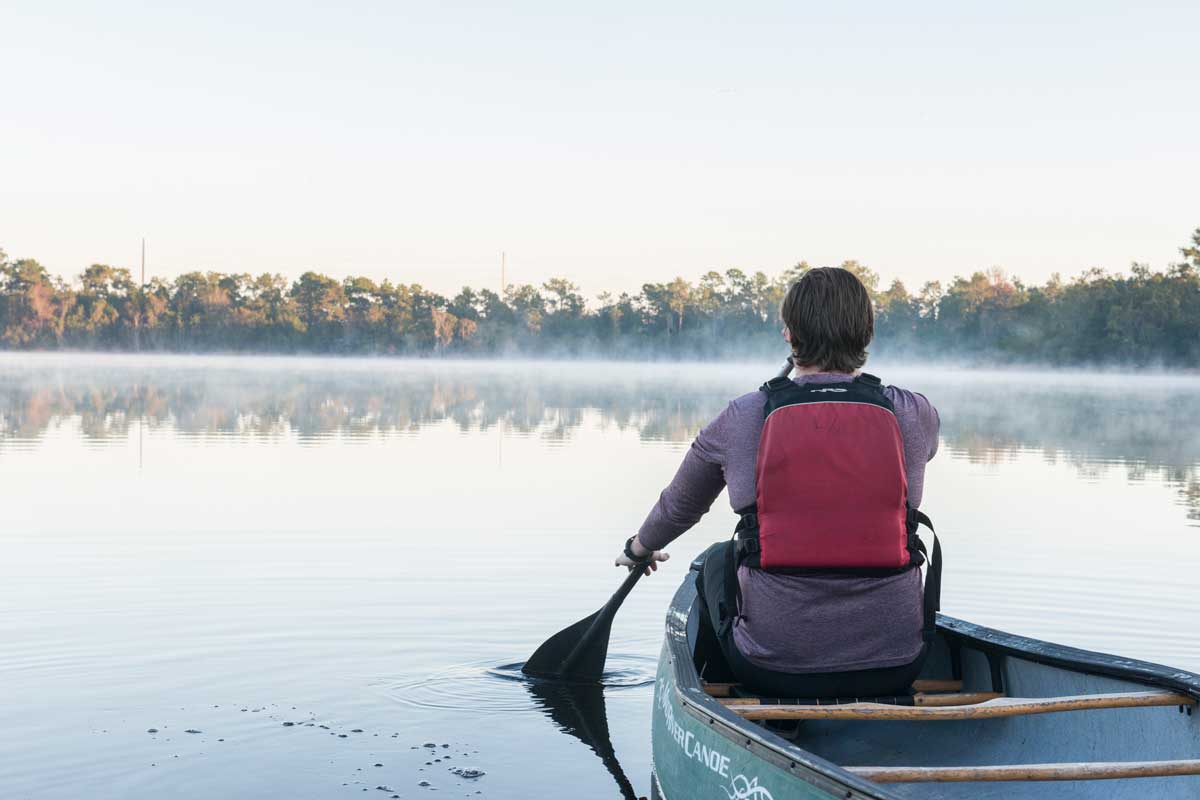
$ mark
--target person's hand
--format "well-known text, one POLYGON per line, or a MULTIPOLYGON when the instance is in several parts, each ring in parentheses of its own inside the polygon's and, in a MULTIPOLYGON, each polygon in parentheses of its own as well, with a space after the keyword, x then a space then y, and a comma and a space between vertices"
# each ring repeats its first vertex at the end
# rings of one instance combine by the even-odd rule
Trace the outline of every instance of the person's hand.
POLYGON ((633 537, 627 544, 625 550, 616 559, 615 566, 627 568, 631 571, 640 567, 645 570, 647 576, 658 568, 658 562, 663 562, 669 559, 669 554, 663 551, 649 551, 641 545, 637 537, 633 537), (630 558, 631 554, 637 558, 630 558))

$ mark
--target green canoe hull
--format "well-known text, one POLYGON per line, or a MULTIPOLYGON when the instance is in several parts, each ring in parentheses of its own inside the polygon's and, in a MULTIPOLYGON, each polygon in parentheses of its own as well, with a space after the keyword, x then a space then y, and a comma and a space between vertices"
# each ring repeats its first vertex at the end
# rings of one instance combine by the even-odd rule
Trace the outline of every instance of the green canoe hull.
POLYGON ((846 789, 827 790, 798 779, 794 775, 717 732, 712 725, 689 713, 675 690, 669 648, 664 645, 655 687, 652 736, 656 795, 663 799, 726 800, 823 800, 846 797, 846 789))

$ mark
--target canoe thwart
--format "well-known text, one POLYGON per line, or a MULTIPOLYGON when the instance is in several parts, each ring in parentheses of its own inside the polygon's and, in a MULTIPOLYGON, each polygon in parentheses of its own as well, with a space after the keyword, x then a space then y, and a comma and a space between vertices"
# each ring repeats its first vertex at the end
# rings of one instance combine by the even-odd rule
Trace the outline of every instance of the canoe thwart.
POLYGON ((1001 693, 989 692, 971 692, 969 693, 939 693, 929 694, 919 693, 908 696, 898 696, 886 698, 836 698, 786 699, 747 697, 721 697, 717 701, 726 706, 755 706, 780 705, 808 707, 813 706, 835 706, 882 705, 910 707, 957 706, 977 704, 1003 697, 1001 693))
POLYGON ((1071 711, 1126 708, 1180 706, 1194 706, 1197 701, 1188 695, 1165 691, 1138 691, 1089 695, 1033 698, 1000 697, 972 704, 941 706, 937 705, 903 706, 875 703, 856 703, 840 705, 788 705, 782 704, 730 705, 729 709, 744 718, 753 720, 780 719, 927 720, 954 720, 999 718, 1071 711))
POLYGON ((1169 760, 1142 762, 1090 762, 949 767, 846 767, 847 770, 861 777, 880 783, 1017 781, 1067 781, 1200 775, 1200 760, 1169 760))
MULTIPOLYGON (((963 687, 962 680, 942 679, 921 679, 913 682, 912 687, 913 694, 952 693, 962 692, 963 687)), ((705 692, 709 695, 715 697, 730 697, 734 695, 735 688, 741 685, 737 683, 719 682, 704 682, 703 687, 705 692)))

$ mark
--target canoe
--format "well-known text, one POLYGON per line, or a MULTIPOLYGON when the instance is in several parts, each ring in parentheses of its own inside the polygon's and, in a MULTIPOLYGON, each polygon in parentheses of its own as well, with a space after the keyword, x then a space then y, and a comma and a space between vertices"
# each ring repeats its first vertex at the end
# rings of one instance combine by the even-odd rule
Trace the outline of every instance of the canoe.
POLYGON ((1200 694, 1200 675, 1145 662, 1071 648, 998 631, 939 614, 937 639, 912 697, 829 700, 762 698, 727 684, 705 684, 692 659, 698 625, 694 565, 671 601, 656 681, 653 712, 651 797, 660 800, 743 800, 945 798, 1106 798, 1200 798, 1200 713, 1193 713, 1200 694))

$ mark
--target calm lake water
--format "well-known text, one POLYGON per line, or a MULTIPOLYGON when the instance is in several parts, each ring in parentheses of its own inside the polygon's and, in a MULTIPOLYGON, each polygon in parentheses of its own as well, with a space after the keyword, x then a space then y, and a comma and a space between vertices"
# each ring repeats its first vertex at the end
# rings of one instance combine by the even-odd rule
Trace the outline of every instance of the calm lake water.
MULTIPOLYGON (((631 594, 614 627, 606 714, 617 761, 603 761, 574 735, 569 717, 503 667, 521 662, 548 634, 598 608, 623 578, 611 561, 672 475, 696 431, 731 399, 771 377, 777 365, 582 364, 2 355, 0 361, 0 794, 4 798, 311 798, 424 796, 618 798, 622 772, 638 794, 648 793, 651 681, 666 605, 693 554, 731 531, 734 518, 723 497, 705 521, 670 547, 673 560, 631 594)), ((884 380, 922 391, 941 409, 941 451, 929 466, 924 507, 937 523, 946 552, 944 611, 1003 629, 1200 671, 1196 566, 1200 551, 1200 380, 1190 377, 936 370, 872 364, 884 380)))

